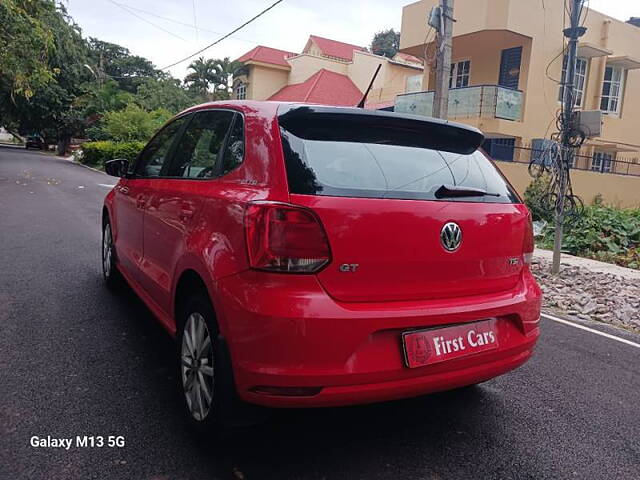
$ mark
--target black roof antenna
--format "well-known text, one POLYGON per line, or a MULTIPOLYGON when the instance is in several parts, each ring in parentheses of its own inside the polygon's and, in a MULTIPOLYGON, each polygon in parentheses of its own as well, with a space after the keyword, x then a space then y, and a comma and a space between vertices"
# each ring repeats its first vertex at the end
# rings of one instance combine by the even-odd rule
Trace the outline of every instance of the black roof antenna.
POLYGON ((367 89, 359 103, 357 105, 358 108, 364 108, 366 99, 370 91, 377 76, 382 65, 383 64, 379 64, 375 72, 367 89))

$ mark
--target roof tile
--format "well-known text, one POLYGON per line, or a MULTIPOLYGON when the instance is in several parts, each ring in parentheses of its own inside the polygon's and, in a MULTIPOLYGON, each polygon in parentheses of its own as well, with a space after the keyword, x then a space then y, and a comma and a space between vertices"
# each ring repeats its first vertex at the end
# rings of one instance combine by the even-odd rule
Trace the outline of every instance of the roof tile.
POLYGON ((347 76, 334 72, 325 69, 321 69, 305 81, 299 84, 287 85, 270 97, 269 100, 280 101, 290 101, 321 104, 341 106, 355 106, 360 100, 363 94, 347 76))
POLYGON ((312 35, 310 37, 322 52, 325 55, 351 61, 353 60, 353 50, 362 51, 366 51, 366 48, 350 44, 312 35))
POLYGON ((243 62, 250 61, 255 61, 284 66, 290 66, 285 59, 296 55, 295 53, 259 45, 237 59, 237 61, 243 62))

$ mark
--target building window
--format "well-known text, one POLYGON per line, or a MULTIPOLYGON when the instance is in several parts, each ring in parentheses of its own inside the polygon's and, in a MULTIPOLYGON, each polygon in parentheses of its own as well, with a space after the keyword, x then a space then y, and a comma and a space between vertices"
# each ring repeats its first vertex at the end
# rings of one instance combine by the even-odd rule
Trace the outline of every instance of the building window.
POLYGON ((466 61, 454 62, 451 65, 449 84, 449 88, 456 88, 465 87, 469 85, 470 70, 470 60, 464 60, 466 61))
MULTIPOLYGON (((586 88, 587 70, 587 60, 583 58, 577 57, 576 60, 576 64, 573 94, 574 92, 574 107, 582 107, 583 103, 584 93, 586 88)), ((567 65, 567 58, 566 54, 563 58, 561 81, 559 92, 558 101, 562 102, 564 95, 564 84, 563 84, 566 73, 567 65)))
POLYGON ((515 138, 488 138, 483 141, 482 147, 491 158, 495 160, 512 161, 514 160, 515 143, 515 138))
POLYGON ((623 69, 619 67, 606 66, 602 89, 602 92, 600 108, 603 112, 616 114, 620 112, 620 105, 622 100, 623 78, 623 69))
POLYGON ((613 160, 613 154, 604 152, 594 152, 591 162, 591 170, 606 173, 611 172, 613 160))
POLYGON ((236 99, 241 100, 247 99, 246 98, 246 84, 244 83, 239 83, 236 87, 236 99))

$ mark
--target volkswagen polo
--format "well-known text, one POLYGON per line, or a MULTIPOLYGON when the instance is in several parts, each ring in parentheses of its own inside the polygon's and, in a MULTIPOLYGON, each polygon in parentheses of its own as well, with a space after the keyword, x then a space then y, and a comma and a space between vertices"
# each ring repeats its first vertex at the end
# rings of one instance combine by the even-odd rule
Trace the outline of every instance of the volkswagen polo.
POLYGON ((531 357, 539 332, 541 292, 530 271, 533 237, 530 214, 511 186, 479 148, 484 137, 476 128, 430 118, 363 109, 269 102, 233 101, 203 104, 184 111, 161 128, 133 162, 114 160, 107 163, 106 172, 121 178, 105 199, 103 213, 102 269, 107 286, 114 287, 124 279, 177 341, 178 374, 186 415, 197 428, 206 429, 219 423, 228 405, 251 404, 273 407, 322 407, 391 400, 477 384, 522 365, 531 357))

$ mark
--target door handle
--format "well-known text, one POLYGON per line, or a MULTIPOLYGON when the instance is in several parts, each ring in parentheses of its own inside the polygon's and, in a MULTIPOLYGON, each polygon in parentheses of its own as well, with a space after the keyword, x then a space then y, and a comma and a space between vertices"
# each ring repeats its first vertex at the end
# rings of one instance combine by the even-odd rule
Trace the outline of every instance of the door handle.
POLYGON ((185 221, 193 217, 195 212, 194 208, 189 204, 183 204, 181 207, 179 216, 181 220, 185 221))
POLYGON ((194 211, 192 210, 183 210, 185 209, 181 210, 180 215, 179 215, 181 220, 187 220, 193 217, 194 213, 194 211))

